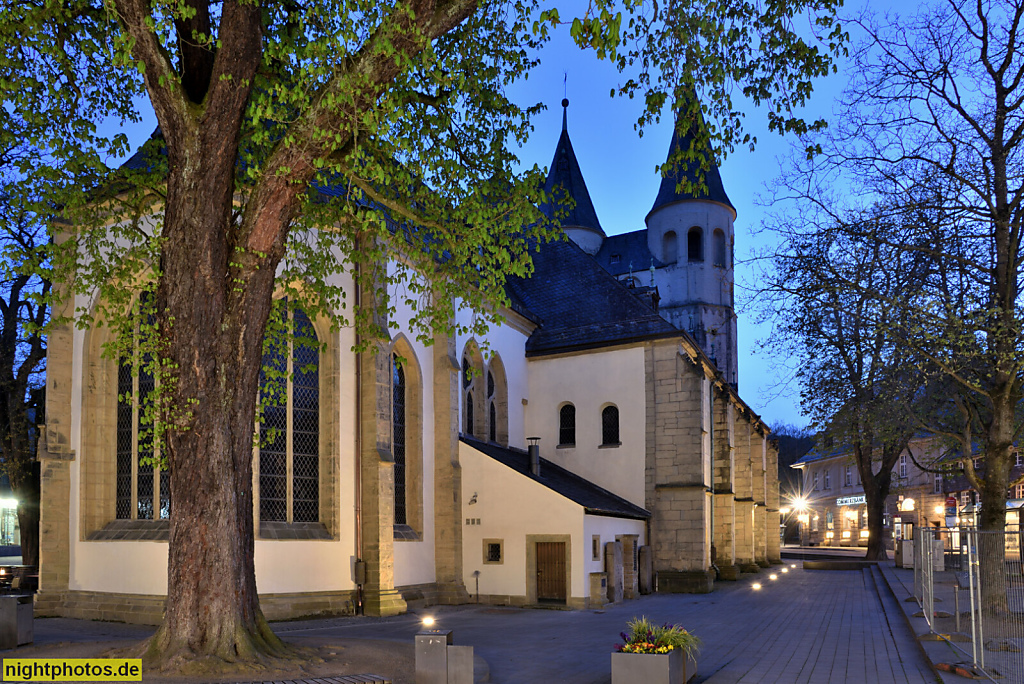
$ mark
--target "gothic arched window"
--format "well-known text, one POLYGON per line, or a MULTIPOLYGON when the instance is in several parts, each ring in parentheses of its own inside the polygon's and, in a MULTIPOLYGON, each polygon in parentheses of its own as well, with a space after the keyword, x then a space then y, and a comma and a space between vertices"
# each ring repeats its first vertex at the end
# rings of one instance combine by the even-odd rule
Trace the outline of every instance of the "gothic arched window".
POLYGON ((601 415, 602 421, 602 445, 616 445, 620 444, 619 424, 619 412, 616 406, 610 405, 604 408, 601 415))
POLYGON ((319 355, 317 335, 307 315, 297 308, 287 313, 288 341, 265 349, 260 379, 260 395, 265 398, 259 425, 258 457, 259 477, 259 517, 262 522, 319 522, 319 454, 320 450, 319 409, 319 355))
POLYGON ((687 253, 688 261, 693 262, 701 262, 704 260, 703 251, 703 237, 701 228, 695 226, 689 229, 687 236, 687 253))
POLYGON ((559 446, 571 446, 576 444, 576 413, 575 406, 569 402, 559 409, 559 446))
POLYGON ((474 340, 470 340, 465 346, 462 358, 462 383, 463 417, 464 434, 485 439, 488 431, 486 423, 487 409, 487 398, 482 355, 474 340))
POLYGON ((406 497, 406 385, 405 374, 396 356, 393 356, 393 438, 392 442, 394 462, 394 524, 407 524, 406 497))

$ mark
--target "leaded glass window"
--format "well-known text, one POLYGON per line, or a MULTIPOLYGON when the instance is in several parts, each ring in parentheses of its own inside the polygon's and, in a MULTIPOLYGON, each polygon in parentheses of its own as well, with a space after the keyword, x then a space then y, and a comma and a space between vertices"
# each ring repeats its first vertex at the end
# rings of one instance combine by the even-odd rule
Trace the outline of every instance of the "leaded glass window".
POLYGON ((565 404, 559 411, 559 445, 575 445, 576 441, 576 411, 574 405, 570 404, 565 404))
POLYGON ((394 462, 394 524, 407 524, 406 485, 406 469, 407 461, 406 456, 407 420, 406 407, 407 389, 405 373, 396 356, 393 359, 393 433, 392 442, 394 462))
POLYGON ((316 333, 307 315, 297 308, 288 313, 289 334, 286 344, 271 345, 265 349, 260 379, 260 389, 262 410, 259 425, 258 456, 260 498, 259 503, 260 520, 271 522, 319 522, 319 450, 320 446, 319 411, 319 353, 316 333))
MULTIPOLYGON (((144 409, 149 403, 155 388, 155 378, 146 366, 152 361, 148 355, 141 355, 138 346, 139 328, 137 320, 132 330, 133 342, 130 358, 121 357, 118 365, 116 447, 116 469, 115 516, 119 519, 151 520, 155 518, 168 519, 170 512, 170 494, 169 471, 160 469, 153 464, 154 453, 152 429, 144 423, 144 409)), ((154 323, 153 315, 149 314, 146 321, 150 326, 154 323)))

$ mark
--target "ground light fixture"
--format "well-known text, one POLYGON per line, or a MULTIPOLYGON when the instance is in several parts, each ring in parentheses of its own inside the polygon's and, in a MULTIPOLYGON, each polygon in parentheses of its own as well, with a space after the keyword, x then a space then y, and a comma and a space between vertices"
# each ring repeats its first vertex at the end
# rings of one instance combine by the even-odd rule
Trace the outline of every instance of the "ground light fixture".
POLYGON ((773 581, 777 580, 778 579, 778 575, 773 573, 774 574, 770 574, 769 579, 773 581))
POLYGON ((756 582, 751 585, 751 586, 755 591, 761 589, 761 584, 756 582))
POLYGON ((781 570, 782 573, 788 573, 789 569, 790 568, 783 567, 781 570))
POLYGON ((427 616, 422 619, 422 625, 427 628, 433 627, 435 623, 434 617, 427 616))
POLYGON ((797 567, 796 564, 791 564, 791 566, 790 567, 794 569, 797 567))

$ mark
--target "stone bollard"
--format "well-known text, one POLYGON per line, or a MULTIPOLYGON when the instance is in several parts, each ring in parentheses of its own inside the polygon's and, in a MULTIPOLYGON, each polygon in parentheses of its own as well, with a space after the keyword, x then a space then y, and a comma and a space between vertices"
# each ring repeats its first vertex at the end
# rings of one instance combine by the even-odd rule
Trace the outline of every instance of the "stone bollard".
POLYGON ((607 575, 607 599, 609 603, 623 602, 624 594, 623 561, 623 545, 621 541, 605 543, 605 571, 607 575))

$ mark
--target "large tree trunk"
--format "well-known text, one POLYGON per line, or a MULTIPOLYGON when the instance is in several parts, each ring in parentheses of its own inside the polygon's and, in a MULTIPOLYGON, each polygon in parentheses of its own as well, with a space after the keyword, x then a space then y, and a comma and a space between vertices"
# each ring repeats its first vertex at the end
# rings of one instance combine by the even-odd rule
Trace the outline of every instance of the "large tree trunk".
POLYGON ((1008 609, 1006 590, 1005 527, 1006 514, 1005 505, 1009 481, 1014 421, 1013 405, 1000 402, 993 407, 993 419, 987 431, 985 449, 985 476, 982 480, 978 551, 979 555, 982 607, 988 614, 1005 614, 1008 609))
POLYGON ((168 600, 165 621, 149 643, 146 657, 151 666, 197 673, 216 669, 222 662, 259 661, 263 655, 284 655, 289 651, 269 628, 259 606, 253 560, 254 545, 252 445, 263 336, 271 305, 276 267, 283 253, 283 233, 265 254, 235 253, 231 215, 236 147, 211 138, 218 132, 199 129, 192 138, 180 130, 177 145, 171 148, 161 275, 157 291, 157 319, 166 356, 177 371, 172 392, 172 410, 191 410, 183 427, 167 432, 167 454, 171 486, 171 512, 168 566, 168 600))
POLYGON ((889 485, 888 477, 881 483, 882 478, 878 478, 872 487, 865 483, 864 487, 868 519, 868 543, 865 556, 866 560, 884 560, 888 558, 885 544, 884 531, 884 524, 885 502, 888 495, 889 485))

